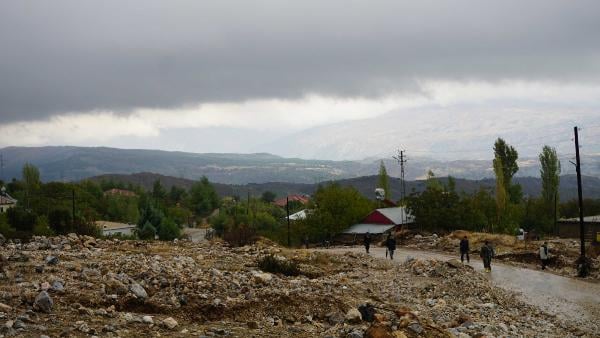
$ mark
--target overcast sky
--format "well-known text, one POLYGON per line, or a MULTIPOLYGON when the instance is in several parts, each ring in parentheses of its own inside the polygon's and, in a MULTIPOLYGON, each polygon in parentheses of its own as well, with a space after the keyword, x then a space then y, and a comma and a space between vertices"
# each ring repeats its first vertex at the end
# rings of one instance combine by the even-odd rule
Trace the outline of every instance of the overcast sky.
MULTIPOLYGON (((87 1, 49 1, 3 0, 0 4, 0 146, 21 145, 103 145, 130 148, 153 148, 207 152, 253 152, 305 129, 354 120, 374 118, 392 112, 410 121, 415 112, 452 111, 464 105, 482 106, 481 121, 493 119, 505 128, 514 122, 498 113, 507 108, 539 112, 540 107, 552 107, 552 116, 573 114, 584 123, 600 122, 600 1, 306 1, 155 1, 151 0, 87 1)), ((548 121, 541 118, 536 128, 543 128, 548 121)), ((444 128, 445 118, 435 128, 444 128)))

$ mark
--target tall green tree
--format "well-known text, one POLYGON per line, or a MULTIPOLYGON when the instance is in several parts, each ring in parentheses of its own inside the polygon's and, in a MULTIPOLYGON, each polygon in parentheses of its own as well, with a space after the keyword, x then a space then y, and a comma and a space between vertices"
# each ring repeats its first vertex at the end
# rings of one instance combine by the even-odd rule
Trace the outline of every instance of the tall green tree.
POLYGON ((219 207, 220 200, 216 191, 205 176, 200 181, 193 184, 190 190, 190 197, 191 209, 195 211, 197 215, 203 216, 207 216, 209 214, 215 209, 219 207))
POLYGON ((497 223, 500 223, 504 217, 504 214, 507 207, 507 191, 505 183, 505 177, 501 160, 498 158, 497 154, 493 163, 493 167, 496 178, 496 189, 495 187, 496 197, 497 223))
POLYGON ((516 187, 512 187, 512 179, 519 169, 517 162, 518 158, 518 153, 516 149, 505 142, 502 138, 498 138, 494 145, 494 160, 493 165, 497 181, 498 179, 498 173, 501 172, 504 189, 509 196, 509 200, 514 203, 518 203, 521 196, 521 189, 516 187), (497 166, 500 170, 497 170, 497 166))
POLYGON ((391 195, 389 184, 389 179, 385 165, 383 161, 383 159, 380 164, 379 173, 378 183, 377 188, 381 188, 384 189, 385 193, 385 197, 386 199, 390 199, 391 195))
POLYGON ((22 178, 25 185, 25 204, 28 209, 31 203, 32 198, 36 195, 36 193, 39 189, 41 183, 40 180, 40 174, 38 168, 33 165, 27 162, 23 167, 22 172, 22 178))
POLYGON ((348 227, 358 222, 374 209, 374 203, 362 195, 359 191, 352 187, 343 187, 336 183, 332 183, 326 186, 320 186, 315 193, 314 198, 315 209, 309 213, 309 217, 306 220, 309 225, 311 238, 326 239, 344 230, 348 227))
POLYGON ((558 192, 560 181, 561 165, 555 148, 546 145, 543 148, 539 156, 540 164, 541 166, 540 173, 542 181, 542 198, 546 206, 548 211, 554 210, 555 201, 558 201, 558 192))

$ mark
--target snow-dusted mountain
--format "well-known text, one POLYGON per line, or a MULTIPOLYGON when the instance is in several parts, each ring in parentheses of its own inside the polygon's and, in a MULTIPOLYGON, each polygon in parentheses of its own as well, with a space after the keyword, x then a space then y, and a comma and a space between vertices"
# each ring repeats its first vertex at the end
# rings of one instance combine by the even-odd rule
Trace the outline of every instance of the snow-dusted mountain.
POLYGON ((317 127, 283 137, 274 142, 260 146, 260 150, 288 157, 337 160, 358 160, 366 158, 388 158, 395 154, 397 149, 405 149, 410 158, 424 157, 447 161, 458 160, 491 159, 493 143, 497 137, 502 137, 517 149, 522 158, 536 158, 544 144, 556 147, 562 158, 566 159, 574 156, 573 133, 573 126, 583 127, 580 133, 582 152, 586 155, 600 154, 600 117, 596 118, 585 108, 578 108, 579 113, 569 113, 567 108, 559 107, 545 109, 541 107, 526 110, 506 108, 498 109, 494 112, 484 111, 479 106, 455 106, 453 107, 431 107, 427 109, 412 110, 408 109, 393 111, 379 117, 352 121, 317 127))

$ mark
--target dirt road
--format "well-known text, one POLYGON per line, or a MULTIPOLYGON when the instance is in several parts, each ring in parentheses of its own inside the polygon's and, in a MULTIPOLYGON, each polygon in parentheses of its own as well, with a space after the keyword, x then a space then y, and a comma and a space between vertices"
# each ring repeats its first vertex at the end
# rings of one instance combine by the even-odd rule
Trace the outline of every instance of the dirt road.
MULTIPOLYGON (((486 274, 495 285, 505 289, 517 292, 525 302, 539 307, 545 311, 566 320, 578 322, 587 321, 600 321, 600 285, 534 270, 499 264, 492 263, 492 273, 483 272, 483 265, 479 257, 471 257, 470 265, 479 271, 486 274)), ((421 259, 436 259, 445 260, 461 257, 437 253, 399 248, 395 254, 394 260, 400 263, 411 257, 421 259)), ((359 252, 364 252, 364 247, 352 247, 350 248, 332 248, 324 251, 336 253, 343 253, 348 251, 359 252)), ((386 253, 385 248, 372 247, 369 253, 373 256, 385 259, 386 253)))

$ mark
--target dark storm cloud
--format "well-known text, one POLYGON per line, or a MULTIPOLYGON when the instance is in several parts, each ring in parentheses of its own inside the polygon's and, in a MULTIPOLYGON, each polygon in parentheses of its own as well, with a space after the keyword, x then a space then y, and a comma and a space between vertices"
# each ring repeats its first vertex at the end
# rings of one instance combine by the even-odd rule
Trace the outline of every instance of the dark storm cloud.
POLYGON ((417 90, 416 81, 426 79, 473 80, 493 81, 503 79, 548 80, 584 82, 600 80, 600 2, 596 1, 473 1, 414 1, 411 5, 392 1, 288 1, 178 1, 44 1, 6 0, 0 4, 0 122, 41 119, 60 113, 99 110, 126 112, 139 107, 175 107, 205 102, 227 102, 258 98, 296 98, 309 93, 337 96, 376 96, 395 91, 417 90))

